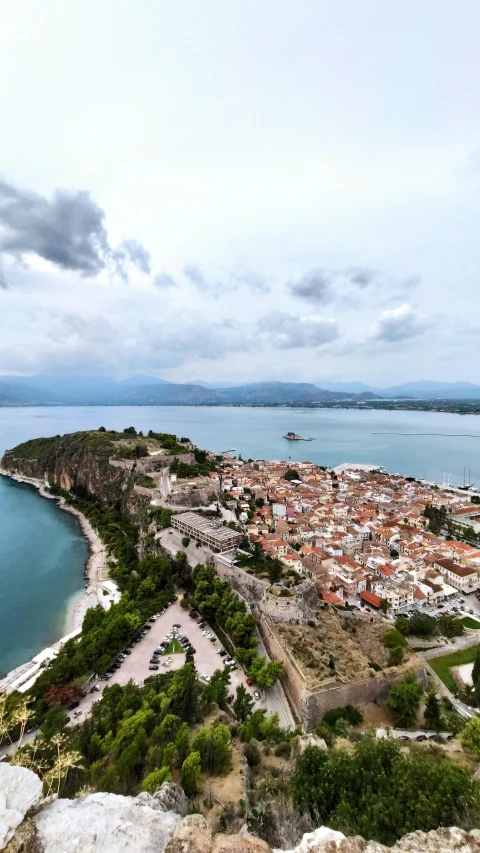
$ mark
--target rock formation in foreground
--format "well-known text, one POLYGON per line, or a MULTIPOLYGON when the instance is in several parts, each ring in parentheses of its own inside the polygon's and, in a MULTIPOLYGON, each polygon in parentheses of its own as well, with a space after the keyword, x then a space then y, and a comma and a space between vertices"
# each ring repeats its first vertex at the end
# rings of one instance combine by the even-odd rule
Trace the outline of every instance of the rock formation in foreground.
MULTIPOLYGON (((246 833, 231 835, 215 834, 203 816, 196 814, 186 816, 188 802, 180 786, 165 783, 154 795, 143 793, 134 798, 105 793, 90 794, 73 800, 50 798, 44 800, 41 793, 42 785, 36 774, 22 767, 0 764, 0 849, 10 853, 118 853, 272 853, 271 848, 262 840, 246 833)), ((287 853, 480 853, 480 830, 469 832, 455 828, 441 829, 427 833, 416 832, 406 836, 390 848, 358 837, 348 838, 324 826, 305 836, 298 845, 287 853)))

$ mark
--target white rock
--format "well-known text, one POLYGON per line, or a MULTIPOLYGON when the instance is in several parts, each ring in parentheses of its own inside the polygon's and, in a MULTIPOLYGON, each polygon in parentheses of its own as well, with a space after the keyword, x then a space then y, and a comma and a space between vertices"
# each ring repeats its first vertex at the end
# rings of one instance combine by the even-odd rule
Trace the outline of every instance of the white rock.
POLYGON ((42 798, 42 784, 40 779, 32 772, 26 768, 18 766, 12 766, 7 763, 0 763, 0 851, 4 848, 25 816, 26 812, 42 798))
POLYGON ((163 812, 135 798, 105 793, 98 793, 74 800, 59 799, 34 817, 40 849, 46 853, 118 853, 162 853, 168 839, 179 819, 178 815, 172 812, 163 812))
POLYGON ((345 838, 344 834, 324 826, 321 826, 312 832, 304 834, 299 844, 291 851, 274 850, 273 853, 309 853, 309 851, 328 841, 340 841, 345 838))

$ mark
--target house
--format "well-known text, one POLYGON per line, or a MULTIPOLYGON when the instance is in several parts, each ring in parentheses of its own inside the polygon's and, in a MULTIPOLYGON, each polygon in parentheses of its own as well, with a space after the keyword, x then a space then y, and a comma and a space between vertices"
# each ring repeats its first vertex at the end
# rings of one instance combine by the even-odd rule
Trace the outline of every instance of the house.
POLYGON ((379 609, 382 601, 381 597, 375 594, 368 590, 366 590, 360 593, 360 597, 361 601, 370 606, 376 609, 379 609))
POLYGON ((471 567, 458 565, 449 559, 441 559, 436 561, 434 565, 440 572, 450 586, 463 593, 467 594, 473 590, 478 584, 478 573, 471 567))

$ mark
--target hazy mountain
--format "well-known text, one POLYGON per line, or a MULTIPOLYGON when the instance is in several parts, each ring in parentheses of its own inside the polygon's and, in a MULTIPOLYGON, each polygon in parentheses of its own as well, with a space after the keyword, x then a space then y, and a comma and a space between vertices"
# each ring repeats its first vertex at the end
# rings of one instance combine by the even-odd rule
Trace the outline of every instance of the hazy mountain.
POLYGON ((376 395, 382 395, 382 391, 377 388, 368 385, 364 383, 355 381, 351 382, 319 381, 314 383, 319 387, 326 390, 347 393, 361 394, 364 393, 372 393, 376 395))
POLYGON ((468 382, 441 382, 426 380, 420 380, 386 388, 377 392, 382 395, 390 397, 397 396, 407 396, 418 398, 467 399, 476 399, 480 398, 480 385, 473 384, 468 382))
POLYGON ((151 377, 137 376, 119 381, 104 377, 55 377, 38 374, 30 377, 0 377, 0 405, 52 404, 77 405, 168 405, 275 404, 328 402, 336 400, 373 398, 373 394, 365 393, 360 395, 324 390, 311 383, 263 382, 234 386, 207 387, 203 384, 188 383, 182 384, 171 383, 151 377))

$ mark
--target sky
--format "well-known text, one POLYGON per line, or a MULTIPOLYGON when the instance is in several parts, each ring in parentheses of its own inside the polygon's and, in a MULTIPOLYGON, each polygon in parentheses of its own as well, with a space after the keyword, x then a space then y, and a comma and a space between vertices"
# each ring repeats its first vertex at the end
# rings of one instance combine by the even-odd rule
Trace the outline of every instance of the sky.
POLYGON ((480 69, 478 0, 402 0, 402 4, 373 0, 88 0, 60 4, 57 0, 3 0, 0 54, 0 374, 156 375, 172 381, 362 381, 380 386, 419 379, 480 381, 480 69))

